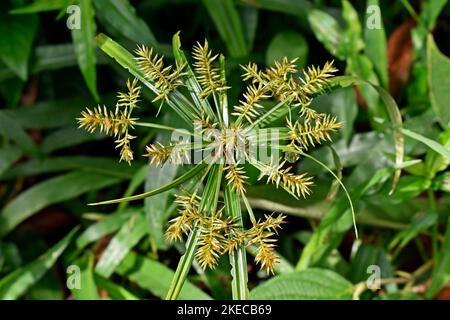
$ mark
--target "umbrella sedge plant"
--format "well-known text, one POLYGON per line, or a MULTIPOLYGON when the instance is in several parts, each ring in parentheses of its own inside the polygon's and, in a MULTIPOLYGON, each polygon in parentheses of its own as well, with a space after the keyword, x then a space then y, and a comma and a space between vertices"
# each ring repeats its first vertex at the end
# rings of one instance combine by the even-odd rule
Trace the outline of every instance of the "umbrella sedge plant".
POLYGON ((166 65, 162 57, 152 49, 139 45, 133 55, 102 33, 97 39, 100 47, 133 75, 134 79, 127 81, 127 91, 119 94, 115 108, 99 107, 84 110, 78 120, 79 126, 91 132, 98 130, 114 137, 121 161, 131 162, 135 156, 132 148, 134 127, 142 126, 177 132, 177 129, 158 124, 140 122, 132 113, 140 105, 141 85, 152 91, 160 108, 172 108, 187 124, 192 131, 185 133, 186 139, 165 145, 156 142, 146 147, 145 154, 151 165, 160 166, 167 162, 182 165, 194 165, 191 169, 167 185, 135 196, 100 202, 94 205, 117 203, 145 198, 181 185, 188 180, 194 180, 193 187, 176 195, 179 214, 169 222, 166 233, 167 241, 185 241, 185 252, 179 263, 166 298, 177 299, 194 259, 204 268, 215 268, 221 255, 228 254, 231 265, 233 299, 248 299, 246 250, 248 246, 256 246, 255 264, 272 274, 279 259, 276 253, 276 237, 285 222, 285 216, 276 212, 257 219, 246 197, 247 175, 244 164, 254 166, 260 173, 259 179, 278 188, 282 188, 297 199, 306 197, 313 191, 313 177, 306 172, 295 173, 291 163, 307 156, 325 167, 344 189, 354 217, 352 202, 342 182, 329 168, 307 153, 311 148, 329 141, 342 125, 335 116, 315 111, 311 106, 311 101, 326 91, 337 70, 330 61, 319 67, 311 67, 299 72, 294 61, 285 58, 264 69, 253 63, 242 66, 244 80, 247 84, 238 102, 233 105, 228 103, 224 56, 212 53, 207 42, 195 44, 191 56, 193 63, 189 63, 181 48, 178 33, 173 38, 175 66, 166 65), (264 148, 266 157, 261 158, 257 148, 264 148), (276 125, 281 119, 285 125, 276 125))

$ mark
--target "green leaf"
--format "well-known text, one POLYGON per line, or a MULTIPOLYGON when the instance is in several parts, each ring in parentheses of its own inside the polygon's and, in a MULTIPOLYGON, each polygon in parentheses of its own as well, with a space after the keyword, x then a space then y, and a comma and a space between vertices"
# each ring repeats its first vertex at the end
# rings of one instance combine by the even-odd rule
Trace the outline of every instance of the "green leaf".
POLYGON ((250 52, 253 47, 257 29, 259 13, 257 9, 252 7, 242 7, 239 11, 242 18, 243 29, 244 29, 245 40, 248 45, 248 49, 250 52))
POLYGON ((143 214, 138 213, 130 217, 129 221, 127 221, 109 243, 102 255, 95 268, 95 272, 108 279, 114 271, 130 251, 144 236, 149 231, 143 214))
POLYGON ((81 15, 80 20, 80 28, 78 29, 74 28, 71 30, 79 67, 86 83, 95 100, 98 101, 99 97, 97 90, 96 58, 96 49, 95 42, 96 26, 94 18, 95 12, 92 4, 92 0, 78 0, 78 4, 80 8, 81 15))
POLYGON ((447 159, 450 159, 450 150, 446 148, 446 147, 435 141, 425 137, 421 135, 410 130, 406 129, 402 129, 403 134, 426 145, 433 150, 442 156, 447 159))
POLYGON ((89 204, 92 205, 100 205, 116 203, 124 202, 142 199, 148 197, 164 192, 173 188, 177 186, 190 179, 202 171, 205 167, 205 163, 200 163, 181 176, 174 180, 170 183, 150 191, 141 194, 123 198, 105 201, 89 204))
POLYGON ((81 171, 76 171, 52 178, 35 185, 22 193, 4 207, 0 213, 0 237, 4 236, 15 228, 20 223, 38 211, 52 204, 58 203, 78 196, 89 191, 96 190, 119 183, 122 179, 115 177, 110 177, 100 174, 95 174, 91 172, 81 171))
POLYGON ((107 137, 106 135, 99 132, 90 133, 75 126, 69 126, 56 131, 46 136, 41 145, 41 149, 44 153, 49 154, 57 150, 58 150, 74 146, 82 143, 99 140, 106 139, 107 137))
POLYGON ((42 12, 65 9, 67 7, 76 0, 37 0, 32 3, 12 10, 9 12, 12 14, 26 14, 42 12))
POLYGON ((107 291, 108 293, 109 298, 116 300, 138 300, 139 298, 133 294, 123 287, 107 279, 102 277, 96 274, 94 275, 95 279, 96 284, 97 283, 98 287, 103 289, 107 291))
POLYGON ((0 110, 0 136, 2 136, 7 140, 13 141, 21 150, 28 154, 34 155, 38 155, 38 151, 37 147, 34 142, 31 138, 15 120, 15 119, 8 116, 6 112, 0 110))
MULTIPOLYGON (((446 169, 450 164, 450 159, 440 154, 433 150, 429 150, 426 155, 425 162, 425 171, 426 175, 430 178, 434 178, 437 173, 446 169)), ((450 126, 439 136, 438 141, 441 144, 448 150, 450 151, 450 126)))
MULTIPOLYGON (((146 198, 144 203, 145 207, 145 213, 146 221, 143 223, 149 228, 148 230, 151 238, 159 248, 165 248, 167 245, 164 236, 164 232, 167 221, 166 211, 168 204, 168 200, 171 193, 169 190, 158 194, 150 198, 146 198)), ((175 179, 178 168, 178 165, 167 162, 161 167, 149 166, 147 172, 147 177, 145 185, 145 190, 153 190, 162 185, 166 185, 175 179)), ((162 140, 156 139, 158 141, 162 140)))
POLYGON ((383 248, 370 245, 366 244, 362 244, 358 249, 351 261, 350 268, 348 271, 348 279, 356 284, 360 282, 368 280, 371 274, 368 271, 368 267, 372 265, 376 265, 380 267, 380 274, 381 278, 389 278, 394 276, 392 271, 392 267, 388 261, 386 253, 383 248))
POLYGON ((239 15, 234 5, 233 0, 202 0, 203 4, 206 8, 216 27, 229 52, 232 57, 242 57, 248 55, 248 49, 245 40, 245 38, 241 22, 239 15))
POLYGON ((338 23, 332 16, 325 12, 319 10, 313 9, 308 15, 308 20, 313 31, 318 40, 321 42, 330 53, 339 59, 343 61, 346 57, 346 53, 345 44, 343 40, 344 35, 342 30, 338 23))
POLYGON ((55 157, 40 159, 33 159, 19 164, 8 170, 1 178, 10 179, 22 176, 34 176, 42 174, 72 170, 73 169, 81 169, 98 174, 103 174, 107 176, 120 178, 123 179, 131 179, 136 171, 137 168, 129 165, 123 162, 119 162, 113 158, 81 156, 69 156, 65 157, 55 157))
POLYGON ((347 87, 351 85, 360 85, 364 84, 372 86, 377 92, 383 101, 388 113, 391 122, 393 126, 395 145, 395 161, 396 169, 390 193, 393 192, 400 178, 404 154, 404 136, 403 138, 404 131, 402 117, 400 111, 396 102, 390 94, 386 90, 379 86, 358 78, 350 76, 342 76, 340 77, 336 77, 332 80, 333 84, 331 85, 338 85, 342 87, 347 87))
POLYGON ((128 210, 121 212, 116 212, 107 216, 98 222, 95 223, 90 226, 76 239, 75 243, 78 250, 84 249, 87 245, 100 239, 107 235, 112 233, 119 229, 130 219, 131 215, 136 213, 136 210, 128 210))
POLYGON ((343 20, 345 21, 346 25, 344 32, 345 38, 346 52, 350 56, 359 52, 363 49, 365 45, 362 39, 362 29, 358 14, 354 8, 348 0, 343 0, 342 3, 343 8, 342 13, 343 20))
POLYGON ((440 289, 444 287, 446 283, 450 280, 450 217, 447 224, 447 231, 446 231, 444 243, 443 243, 432 273, 432 281, 430 286, 425 296, 429 299, 433 298, 439 291, 440 289))
MULTIPOLYGON (((342 237, 352 226, 352 216, 345 197, 341 196, 335 202, 324 216, 319 225, 314 231, 309 241, 305 247, 297 264, 296 271, 304 270, 311 266, 317 266, 330 253, 332 249, 336 248, 342 239, 342 237)), ((357 206, 360 200, 367 190, 381 181, 388 175, 388 170, 382 169, 375 173, 369 181, 364 182, 353 188, 350 195, 354 205, 357 206)))
MULTIPOLYGON (((380 81, 381 86, 386 89, 388 88, 388 73, 387 50, 387 44, 385 30, 381 16, 381 11, 379 18, 381 23, 380 28, 370 28, 368 27, 364 28, 365 53, 372 63, 380 81)), ((380 8, 379 4, 379 0, 367 0, 367 7, 374 6, 380 8)), ((367 12, 365 17, 366 25, 368 20, 371 16, 372 12, 367 12)))
MULTIPOLYGON (((71 290, 73 295, 76 300, 101 300, 97 291, 97 287, 94 278, 93 268, 94 262, 94 257, 92 253, 89 253, 80 259, 76 260, 73 264, 79 267, 80 269, 79 280, 80 287, 74 286, 71 290)), ((68 277, 74 277, 76 274, 70 275, 69 273, 68 277)))
POLYGON ((284 274, 275 277, 260 285, 251 291, 250 295, 253 300, 328 300, 332 299, 335 300, 352 299, 353 285, 340 275, 330 270, 313 268, 302 271, 284 274))
POLYGON ((0 158, 0 176, 2 175, 4 171, 8 169, 12 164, 22 156, 22 152, 16 147, 14 147, 10 145, 6 145, 2 147, 0 147, 0 154, 2 155, 0 158))
POLYGON ((266 52, 266 65, 270 66, 274 64, 275 61, 281 61, 285 56, 289 59, 299 58, 296 63, 299 69, 302 69, 305 65, 308 59, 308 44, 303 35, 297 32, 293 31, 284 31, 279 33, 272 39, 266 52))
POLYGON ((438 217, 436 213, 430 212, 428 213, 415 215, 412 220, 408 227, 397 234, 389 244, 388 248, 391 250, 395 247, 403 248, 412 240, 418 235, 434 225, 436 222, 438 217))
POLYGON ((423 4, 423 10, 420 17, 421 22, 425 24, 427 29, 427 30, 432 31, 434 28, 438 17, 441 12, 444 8, 448 1, 449 0, 436 0, 432 1, 428 1, 423 4))
POLYGON ((450 87, 450 77, 448 76, 450 73, 450 59, 441 53, 436 44, 431 33, 428 37, 427 48, 428 70, 428 79, 431 104, 437 116, 439 121, 443 128, 447 128, 450 124, 450 114, 448 111, 448 103, 450 100, 450 90, 447 89, 450 87))
MULTIPOLYGON (((118 274, 125 277, 139 285, 140 287, 149 291, 156 296, 162 298, 168 292, 170 281, 174 274, 172 270, 159 262, 152 260, 136 254, 130 253, 116 270, 118 274)), ((211 298, 201 290, 187 281, 180 293, 180 299, 191 300, 210 300, 211 298)))
POLYGON ((11 300, 19 298, 34 284, 40 280, 43 276, 55 263, 58 258, 66 248, 77 230, 77 228, 75 228, 54 246, 39 258, 25 266, 17 269, 0 280, 0 299, 11 300))
POLYGON ((38 25, 38 19, 37 15, 18 16, 10 15, 6 11, 0 12, 0 59, 17 75, 23 80, 27 80, 28 68, 28 62, 36 33, 38 25))
POLYGON ((137 15, 135 10, 128 0, 95 0, 94 3, 98 17, 106 28, 118 34, 122 35, 126 38, 140 44, 144 44, 148 46, 157 47, 158 45, 156 38, 144 20, 137 15))
POLYGON ((305 18, 308 13, 313 9, 313 5, 311 1, 303 0, 239 0, 244 4, 267 10, 279 12, 286 14, 297 16, 302 17, 300 18, 305 18))

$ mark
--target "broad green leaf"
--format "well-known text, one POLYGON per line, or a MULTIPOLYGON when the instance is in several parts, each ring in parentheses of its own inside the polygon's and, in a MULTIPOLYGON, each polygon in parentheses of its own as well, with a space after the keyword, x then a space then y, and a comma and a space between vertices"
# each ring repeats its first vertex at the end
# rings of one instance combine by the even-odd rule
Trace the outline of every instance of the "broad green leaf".
POLYGON ((385 30, 380 12, 379 0, 367 0, 367 8, 377 8, 377 12, 367 11, 365 19, 366 25, 364 29, 365 53, 372 63, 380 81, 381 86, 386 89, 388 88, 388 74, 387 51, 387 44, 385 30), (379 18, 380 26, 373 26, 369 25, 369 19, 373 18, 379 18), (371 17, 379 12, 380 16, 371 17))
POLYGON ((32 215, 42 209, 52 204, 58 203, 78 196, 89 191, 96 190, 119 183, 122 179, 115 177, 110 177, 100 174, 96 174, 86 171, 76 171, 53 178, 49 179, 37 184, 20 194, 5 206, 0 213, 0 237, 4 236, 15 228, 19 224, 32 215))
MULTIPOLYGON (((149 198, 146 198, 144 203, 145 209, 145 216, 146 220, 144 223, 147 227, 151 238, 160 249, 167 247, 164 236, 164 232, 167 221, 166 210, 168 206, 168 201, 171 193, 168 189, 168 191, 160 193, 149 198)), ((179 166, 168 162, 167 162, 161 167, 157 167, 150 164, 147 171, 147 176, 145 186, 145 190, 154 190, 160 186, 168 184, 175 179, 177 171, 179 166)), ((160 139, 156 139, 157 141, 161 141, 160 139)))
POLYGON ((72 98, 70 99, 52 100, 43 102, 39 102, 27 108, 19 108, 1 111, 1 113, 13 119, 20 126, 27 129, 33 128, 40 129, 46 129, 62 127, 76 124, 76 118, 79 117, 83 108, 80 106, 91 105, 93 101, 79 98, 72 98))
POLYGON ((16 121, 15 119, 7 115, 7 113, 3 111, 0 111, 0 136, 3 136, 7 140, 13 141, 20 149, 26 153, 34 155, 38 155, 38 150, 34 142, 31 138, 16 121))
POLYGON ((0 273, 5 274, 20 267, 22 261, 21 254, 18 247, 15 243, 9 242, 0 242, 0 273))
POLYGON ((96 284, 97 282, 98 287, 103 289, 107 291, 109 299, 110 298, 116 300, 138 300, 139 298, 130 292, 128 290, 112 281, 110 281, 107 279, 99 275, 96 274, 94 275, 95 279, 96 284))
POLYGON ((126 38, 131 40, 139 44, 144 44, 153 47, 157 47, 158 45, 156 38, 144 20, 137 15, 135 10, 128 0, 95 0, 94 3, 98 17, 102 22, 102 23, 108 30, 111 29, 115 32, 122 35, 126 38))
POLYGON ((311 104, 313 108, 322 112, 329 112, 337 117, 338 121, 343 123, 342 127, 339 131, 346 144, 348 143, 352 135, 354 123, 358 112, 358 107, 354 91, 352 88, 343 88, 334 90, 328 94, 315 98, 311 104))
MULTIPOLYGON (((425 168, 426 168, 425 172, 428 177, 432 178, 439 172, 444 170, 448 167, 450 163, 450 159, 440 154, 433 150, 429 150, 426 155, 425 162, 425 168)), ((441 144, 448 150, 450 151, 450 126, 439 136, 438 141, 441 144)))
MULTIPOLYGON (((89 252, 81 258, 75 261, 73 264, 80 268, 79 281, 80 286, 71 286, 71 291, 73 295, 76 300, 99 300, 100 298, 98 293, 96 284, 94 278, 93 268, 94 264, 94 258, 93 254, 89 252)), ((69 273, 68 276, 67 282, 70 283, 70 278, 76 279, 74 274, 69 273)))
MULTIPOLYGON (((307 269, 309 267, 318 265, 330 253, 332 249, 336 248, 341 241, 343 236, 352 226, 352 216, 346 198, 341 195, 335 202, 324 216, 319 225, 315 230, 308 243, 305 247, 295 269, 299 271, 307 269)), ((357 206, 360 200, 367 190, 381 181, 388 175, 388 170, 382 169, 375 173, 369 181, 364 182, 352 189, 350 196, 355 206, 357 206)))
POLYGON ((251 291, 250 295, 252 300, 343 300, 352 298, 353 287, 351 283, 337 273, 329 270, 312 268, 302 271, 279 275, 258 286, 251 291))
POLYGON ((95 267, 95 272, 108 279, 117 267, 131 250, 148 232, 148 227, 146 223, 145 218, 142 214, 138 213, 131 216, 129 220, 124 224, 116 235, 112 238, 95 267))
MULTIPOLYGON (((124 277, 125 277, 139 285, 140 287, 149 291, 156 296, 163 298, 168 291, 170 282, 174 274, 174 272, 166 266, 158 262, 133 253, 130 253, 116 270, 117 273, 124 277)), ((207 300, 211 299, 208 295, 198 288, 187 281, 186 282, 184 287, 181 291, 179 298, 187 300, 207 300)))
POLYGON ((4 171, 8 169, 13 163, 21 157, 22 153, 17 147, 14 147, 10 145, 6 145, 2 147, 0 147, 0 155, 1 153, 0 162, 0 176, 2 175, 4 171))
POLYGON ((444 55, 437 47, 432 35, 428 36, 427 48, 428 70, 428 79, 431 104, 435 112, 442 127, 447 128, 450 124, 450 114, 448 105, 450 100, 450 78, 448 75, 450 74, 450 59, 444 55))
POLYGON ((257 29, 259 13, 257 9, 252 7, 245 6, 245 7, 240 8, 240 14, 242 18, 242 22, 245 38, 249 52, 253 47, 257 29))
POLYGON ((346 50, 347 54, 351 56, 351 55, 359 52, 363 49, 365 45, 362 39, 362 29, 358 14, 352 5, 348 0, 343 0, 342 3, 343 8, 342 13, 342 17, 346 24, 346 28, 344 30, 346 50))
POLYGON ((83 249, 89 244, 98 240, 109 234, 110 234, 120 229, 130 218, 133 213, 136 213, 136 210, 129 210, 121 212, 116 212, 107 216, 101 220, 95 223, 90 226, 77 238, 75 242, 77 249, 81 251, 83 249))
POLYGON ((35 0, 33 3, 14 9, 9 12, 12 14, 27 14, 34 13, 51 11, 64 9, 76 0, 35 0))
POLYGON ((308 45, 303 35, 297 32, 293 31, 284 31, 279 33, 272 39, 266 52, 266 65, 270 66, 274 64, 275 61, 281 61, 285 57, 292 60, 292 59, 299 58, 296 63, 299 69, 302 69, 305 65, 308 59, 308 45))
POLYGON ((123 162, 118 162, 116 159, 103 157, 77 156, 67 156, 65 157, 55 157, 40 159, 33 159, 19 164, 8 170, 2 177, 2 179, 10 179, 22 176, 34 176, 44 174, 71 170, 74 169, 81 169, 98 174, 103 174, 107 176, 115 177, 123 179, 131 179, 136 171, 136 167, 127 164, 123 162))
POLYGON ((279 12, 286 14, 297 16, 302 17, 300 18, 305 18, 308 13, 313 9, 313 5, 311 1, 303 0, 239 0, 244 4, 267 10, 279 12))
POLYGON ((335 77, 332 81, 334 85, 338 85, 342 87, 346 87, 352 85, 358 85, 367 84, 376 90, 384 103, 393 127, 395 144, 395 161, 396 169, 390 193, 392 193, 400 178, 401 172, 401 167, 403 163, 404 151, 404 139, 403 135, 404 133, 402 117, 400 111, 396 102, 390 94, 386 90, 379 86, 355 77, 347 76, 343 76, 341 77, 335 77))
POLYGON ((204 169, 206 165, 201 162, 184 174, 176 179, 175 179, 170 183, 150 191, 140 194, 128 197, 99 202, 90 204, 91 205, 100 205, 116 203, 124 202, 142 199, 148 197, 164 192, 173 188, 181 184, 195 176, 199 173, 204 169))
MULTIPOLYGON (((77 65, 77 59, 73 44, 69 43, 70 44, 64 44, 44 45, 36 47, 30 67, 30 73, 35 74, 43 71, 54 70, 77 65)), ((0 61, 0 81, 8 79, 14 78, 15 74, 11 71, 0 61)), ((96 64, 105 64, 106 60, 105 57, 100 56, 96 64)))
POLYGON ((425 137, 421 135, 410 130, 406 129, 403 128, 402 131, 404 135, 416 140, 426 145, 446 159, 450 159, 450 150, 441 144, 435 141, 425 137))
MULTIPOLYGON (((0 93, 5 101, 7 108, 13 108, 19 105, 20 100, 24 91, 26 83, 21 79, 13 74, 13 77, 5 80, 0 83, 0 93)), ((0 65, 0 69, 4 67, 4 70, 9 71, 6 66, 0 65)))
POLYGON ((338 59, 343 60, 346 58, 346 51, 345 44, 343 40, 344 37, 342 29, 334 18, 326 12, 315 9, 308 14, 308 20, 313 31, 318 40, 325 46, 325 48, 331 52, 331 54, 338 58, 338 59))
POLYGON ((84 130, 81 130, 75 126, 69 126, 64 128, 57 130, 46 136, 41 145, 41 149, 44 153, 48 154, 58 150, 74 146, 82 143, 99 140, 106 139, 107 137, 106 135, 98 132, 90 133, 84 130))
POLYGON ((242 57, 247 55, 248 51, 243 30, 241 21, 238 13, 232 0, 202 0, 203 4, 206 8, 216 27, 229 52, 232 57, 242 57))
POLYGON ((33 14, 25 16, 10 15, 6 10, 0 13, 0 59, 17 75, 23 80, 27 80, 28 70, 28 63, 37 29, 38 25, 38 16, 33 14))
POLYGON ((389 244, 388 248, 391 250, 395 247, 403 248, 420 233, 425 231, 436 223, 438 217, 436 213, 428 212, 429 213, 420 214, 416 215, 412 220, 410 225, 405 229, 398 233, 396 235, 393 239, 389 244))
MULTIPOLYGON (((147 163, 141 167, 133 176, 124 194, 124 197, 128 197, 133 195, 140 186, 145 182, 147 175, 148 167, 149 169, 148 163, 147 163)), ((128 203, 127 202, 123 202, 119 204, 118 209, 117 211, 121 211, 128 207, 128 203)))
POLYGON ((444 8, 448 1, 449 0, 434 0, 432 1, 426 1, 423 5, 423 10, 420 17, 421 18, 421 22, 425 24, 427 28, 427 30, 432 31, 435 26, 438 17, 441 12, 444 8))
POLYGON ((0 299, 9 300, 19 299, 31 286, 41 279, 44 274, 53 266, 58 258, 66 248, 77 230, 77 228, 75 228, 66 236, 39 258, 25 266, 17 269, 0 280, 0 299))
POLYGON ((79 5, 81 14, 80 21, 80 29, 74 28, 71 30, 79 67, 86 83, 95 100, 98 101, 99 97, 97 90, 96 56, 96 48, 95 44, 96 26, 94 18, 95 12, 93 7, 92 0, 78 0, 77 3, 79 5))
POLYGON ((380 274, 381 278, 386 278, 393 277, 392 267, 387 260, 387 256, 385 251, 380 247, 375 246, 366 244, 362 244, 358 249, 351 261, 350 267, 347 274, 348 279, 353 283, 357 283, 368 280, 372 273, 368 272, 368 266, 375 265, 380 267, 380 274))
POLYGON ((433 298, 445 285, 450 279, 450 221, 450 217, 448 220, 444 243, 443 243, 432 273, 432 280, 431 284, 428 289, 426 296, 429 299, 433 298))

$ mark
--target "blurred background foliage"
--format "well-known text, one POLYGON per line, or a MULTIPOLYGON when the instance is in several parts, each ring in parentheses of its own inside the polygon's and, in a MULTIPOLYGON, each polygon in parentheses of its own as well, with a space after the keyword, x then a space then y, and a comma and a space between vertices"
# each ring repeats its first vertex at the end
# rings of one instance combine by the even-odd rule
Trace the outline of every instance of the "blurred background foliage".
MULTIPOLYGON (((87 203, 153 189, 170 181, 179 173, 176 167, 153 168, 140 157, 130 166, 120 162, 107 136, 78 130, 75 119, 83 108, 111 104, 118 90, 123 87, 129 75, 96 47, 95 34, 104 32, 131 51, 139 43, 152 47, 171 61, 171 37, 180 30, 183 45, 187 50, 206 37, 214 51, 226 53, 231 102, 235 104, 242 89, 240 64, 253 61, 264 66, 283 56, 299 57, 298 66, 319 65, 334 59, 342 75, 354 75, 385 88, 397 101, 404 121, 405 153, 402 176, 394 194, 388 195, 395 164, 395 151, 391 125, 383 102, 371 86, 342 88, 314 101, 314 108, 335 114, 344 126, 332 149, 326 146, 313 151, 314 155, 342 176, 356 206, 360 239, 355 240, 348 204, 328 173, 307 159, 300 161, 297 167, 316 175, 313 197, 298 202, 286 193, 257 184, 257 172, 252 173, 248 196, 258 214, 277 211, 290 215, 280 237, 279 254, 282 258, 274 278, 268 277, 249 264, 249 286, 252 298, 267 299, 287 298, 440 299, 450 298, 450 215, 450 174, 448 170, 450 143, 450 42, 449 5, 445 0, 358 0, 354 1, 326 0, 153 0, 139 1, 117 0, 11 0, 0 3, 0 280, 0 299, 132 299, 165 297, 182 248, 181 244, 170 247, 163 237, 167 221, 175 212, 172 190, 141 202, 90 208, 87 203), (382 289, 364 290, 370 264, 381 267, 382 289), (81 28, 73 31, 67 28, 70 4, 81 8, 81 28), (74 271, 70 265, 80 266, 82 289, 67 289, 74 271), (380 19, 376 20, 377 8, 381 8, 380 19), (381 28, 368 27, 380 22, 381 28)), ((224 258, 216 269, 204 272, 195 265, 179 297, 187 299, 231 299, 229 264, 224 258)), ((177 127, 182 124, 175 115, 164 108, 156 120, 158 105, 151 104, 152 96, 146 92, 138 116, 177 127)), ((140 133, 134 149, 141 150, 154 139, 169 139, 164 133, 151 129, 140 133)))

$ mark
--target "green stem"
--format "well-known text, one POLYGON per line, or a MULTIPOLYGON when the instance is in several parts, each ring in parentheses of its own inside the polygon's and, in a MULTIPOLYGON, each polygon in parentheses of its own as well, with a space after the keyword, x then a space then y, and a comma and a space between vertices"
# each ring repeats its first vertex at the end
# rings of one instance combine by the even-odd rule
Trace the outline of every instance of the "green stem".
MULTIPOLYGON (((185 253, 181 258, 176 270, 169 290, 166 296, 166 300, 173 300, 177 299, 182 288, 194 259, 199 235, 200 231, 196 225, 190 233, 190 234, 186 243, 186 249, 185 253)), ((223 169, 223 164, 213 166, 212 169, 203 192, 200 208, 201 212, 207 214, 213 210, 216 210, 222 177, 223 169)))
MULTIPOLYGON (((249 292, 247 286, 248 278, 246 256, 246 248, 243 244, 230 254, 230 259, 232 279, 232 296, 233 300, 248 300, 249 296, 249 292)), ((227 214, 233 218, 238 228, 243 229, 243 221, 242 212, 239 199, 236 193, 231 190, 231 187, 227 186, 225 188, 224 198, 227 214)))
MULTIPOLYGON (((436 221, 433 225, 432 232, 432 238, 433 258, 437 260, 439 248, 438 247, 438 223, 439 219, 436 219, 436 221)), ((428 197, 430 205, 430 207, 432 211, 437 213, 437 206, 435 196, 433 190, 429 189, 428 190, 428 197)))

